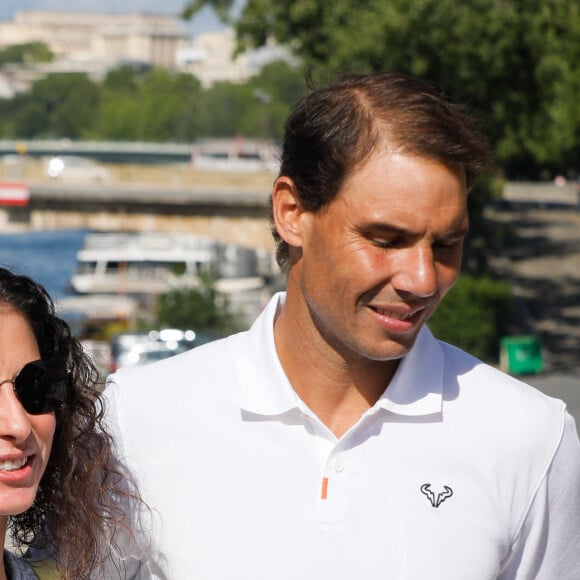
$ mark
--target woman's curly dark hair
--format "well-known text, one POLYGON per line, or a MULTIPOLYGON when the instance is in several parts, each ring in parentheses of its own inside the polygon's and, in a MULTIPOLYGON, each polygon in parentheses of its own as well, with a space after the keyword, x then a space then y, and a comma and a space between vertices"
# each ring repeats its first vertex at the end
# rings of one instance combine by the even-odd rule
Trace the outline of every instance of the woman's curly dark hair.
POLYGON ((26 318, 33 330, 42 358, 58 369, 70 369, 73 388, 67 404, 57 412, 57 423, 50 457, 33 505, 26 512, 9 518, 10 534, 17 545, 49 548, 54 554, 64 577, 77 580, 91 577, 102 568, 113 550, 118 548, 116 539, 119 533, 131 534, 129 506, 140 504, 136 486, 113 453, 113 443, 103 424, 103 409, 98 389, 98 372, 78 340, 74 337, 68 324, 56 314, 53 301, 45 289, 28 277, 0 268, 0 304, 12 307, 26 318))

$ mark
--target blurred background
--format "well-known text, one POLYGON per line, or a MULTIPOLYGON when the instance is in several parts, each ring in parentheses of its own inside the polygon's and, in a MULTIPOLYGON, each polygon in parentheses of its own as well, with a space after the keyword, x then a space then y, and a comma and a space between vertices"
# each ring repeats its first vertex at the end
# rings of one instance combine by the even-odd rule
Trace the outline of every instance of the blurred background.
POLYGON ((43 282, 105 374, 117 367, 161 358, 249 326, 271 294, 284 286, 273 259, 267 214, 268 194, 275 175, 284 119, 309 86, 318 86, 344 72, 397 71, 424 78, 476 114, 496 153, 496 169, 470 195, 471 232, 467 242, 461 279, 429 323, 435 334, 565 400, 575 414, 580 410, 580 189, 580 7, 575 0, 516 0, 455 3, 449 0, 372 0, 362 3, 292 0, 282 3, 272 0, 132 0, 124 3, 86 0, 7 0, 0 6, 0 262, 43 282))

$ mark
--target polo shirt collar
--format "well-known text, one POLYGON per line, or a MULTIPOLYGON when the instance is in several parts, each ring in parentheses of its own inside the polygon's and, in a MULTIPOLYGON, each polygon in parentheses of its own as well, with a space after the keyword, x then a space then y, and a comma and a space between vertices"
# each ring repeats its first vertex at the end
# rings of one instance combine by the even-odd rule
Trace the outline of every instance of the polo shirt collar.
MULTIPOLYGON (((274 322, 279 309, 284 304, 285 292, 279 292, 273 296, 245 336, 244 346, 234 352, 236 366, 240 408, 251 413, 268 416, 280 415, 300 407, 300 400, 291 385, 280 363, 274 341, 274 322)), ((388 387, 372 409, 384 409, 392 413, 403 415, 428 415, 441 412, 443 395, 443 359, 440 345, 425 326, 420 332, 414 346, 402 360, 388 387)))
POLYGON ((237 363, 238 388, 240 408, 251 413, 268 416, 273 415, 280 415, 298 407, 298 397, 291 385, 285 373, 279 360, 274 341, 274 323, 279 309, 285 302, 285 292, 279 292, 274 295, 249 330, 243 348, 234 353, 237 363))
POLYGON ((375 408, 379 407, 396 414, 411 416, 431 415, 442 412, 443 390, 443 377, 444 359, 441 346, 435 339, 428 328, 424 326, 419 333, 414 345, 406 356, 402 360, 388 387, 376 403, 375 408))

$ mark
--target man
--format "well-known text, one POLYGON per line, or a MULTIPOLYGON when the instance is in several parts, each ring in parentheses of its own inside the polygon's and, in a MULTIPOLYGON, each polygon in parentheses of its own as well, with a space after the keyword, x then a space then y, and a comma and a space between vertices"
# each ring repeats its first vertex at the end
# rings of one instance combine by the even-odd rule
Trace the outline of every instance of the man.
POLYGON ((272 190, 272 221, 279 263, 287 275, 287 292, 275 295, 250 330, 150 366, 120 371, 111 378, 108 395, 121 446, 139 478, 145 498, 159 514, 158 542, 168 560, 170 578, 214 580, 405 579, 411 580, 580 579, 580 447, 575 427, 562 402, 549 398, 433 337, 424 324, 457 279, 468 222, 466 197, 477 176, 488 164, 487 147, 466 116, 423 83, 397 74, 350 76, 333 86, 315 91, 295 109, 287 123, 280 172, 272 190))

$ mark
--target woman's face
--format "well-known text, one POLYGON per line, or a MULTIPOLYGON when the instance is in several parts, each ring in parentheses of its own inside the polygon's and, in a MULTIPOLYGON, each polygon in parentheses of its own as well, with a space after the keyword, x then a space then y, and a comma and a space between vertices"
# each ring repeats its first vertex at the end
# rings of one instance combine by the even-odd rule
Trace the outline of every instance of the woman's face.
MULTIPOLYGON (((52 445, 56 423, 55 412, 36 415, 29 415, 19 402, 11 382, 6 382, 0 386, 0 517, 19 514, 30 508, 35 498, 40 481, 47 465, 52 445)), ((40 359, 39 348, 32 330, 24 316, 10 306, 0 304, 0 382, 9 379, 13 379, 25 364, 40 359)))

